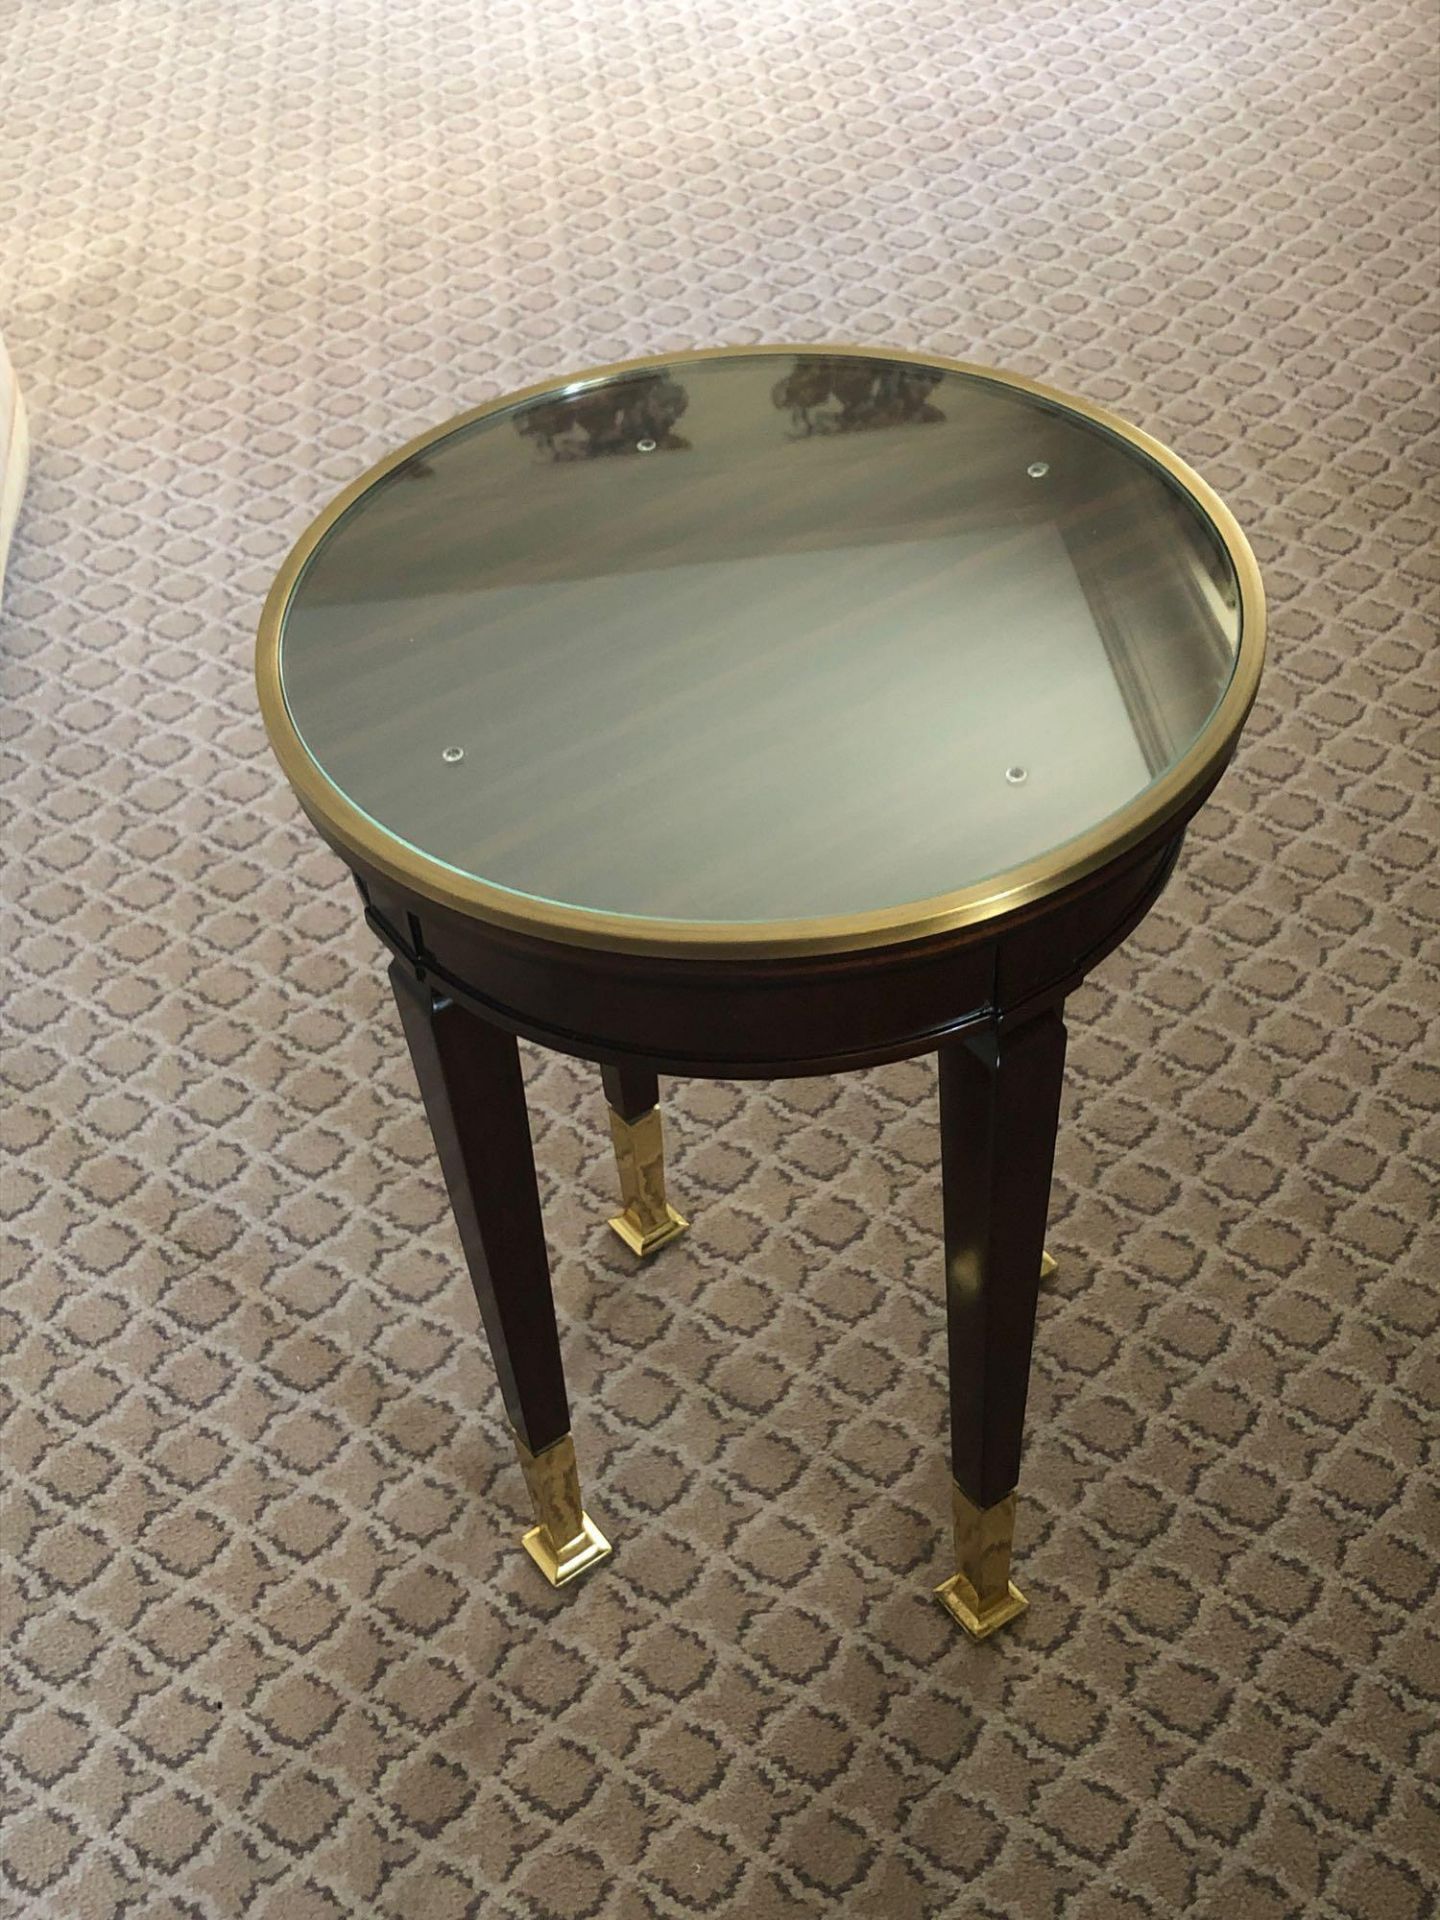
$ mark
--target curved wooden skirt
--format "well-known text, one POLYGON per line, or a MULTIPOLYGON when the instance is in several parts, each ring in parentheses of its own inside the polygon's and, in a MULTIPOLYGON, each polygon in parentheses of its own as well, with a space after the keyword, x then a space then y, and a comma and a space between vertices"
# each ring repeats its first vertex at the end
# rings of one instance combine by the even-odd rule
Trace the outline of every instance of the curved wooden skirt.
POLYGON ((483 1017, 545 1047, 594 1061, 641 1064, 665 1074, 745 1078, 830 1073, 918 1055, 976 1024, 1013 1022, 1062 999, 1144 916, 1162 889, 1178 855, 1184 828, 1171 821, 1162 835, 1069 890, 979 926, 897 946, 775 960, 675 959, 592 949, 521 935, 474 920, 405 889, 346 854, 373 930, 400 960, 483 1017))

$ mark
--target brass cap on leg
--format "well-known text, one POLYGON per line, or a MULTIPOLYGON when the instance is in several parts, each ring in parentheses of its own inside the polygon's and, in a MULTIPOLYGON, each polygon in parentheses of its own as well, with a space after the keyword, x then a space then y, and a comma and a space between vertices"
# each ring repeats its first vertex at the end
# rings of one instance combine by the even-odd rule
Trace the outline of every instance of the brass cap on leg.
POLYGON ((952 1483, 956 1573, 935 1589, 938 1600, 975 1640, 984 1639, 1028 1608, 1028 1600, 1009 1579, 1016 1501, 1015 1493, 986 1509, 979 1509, 952 1483))
POLYGON ((611 1108, 609 1116, 624 1209, 607 1222, 633 1252, 644 1259, 677 1238, 689 1224, 666 1200, 661 1115, 656 1106, 631 1123, 611 1108))
POLYGON ((556 1553, 547 1529, 537 1524, 522 1535, 522 1544, 551 1585, 559 1588, 611 1554, 611 1545, 588 1515, 582 1514, 581 1533, 556 1553))
POLYGON ((568 1434, 536 1455, 516 1436, 515 1444, 538 1523, 523 1535, 522 1544, 553 1587, 562 1586, 610 1554, 611 1545, 582 1507, 573 1439, 568 1434))
POLYGON ((688 1221, 667 1204, 664 1218, 647 1230, 640 1227, 630 1211, 609 1218, 607 1223, 634 1253, 641 1258, 648 1257, 678 1237, 688 1226, 688 1221))

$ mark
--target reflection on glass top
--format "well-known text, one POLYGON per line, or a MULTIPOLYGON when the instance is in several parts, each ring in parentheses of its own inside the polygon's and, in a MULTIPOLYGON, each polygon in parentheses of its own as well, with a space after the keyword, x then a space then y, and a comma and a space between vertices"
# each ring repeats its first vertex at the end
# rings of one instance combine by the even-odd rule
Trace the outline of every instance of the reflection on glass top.
POLYGON ((963 889, 1059 847, 1132 801, 1193 743, 1226 687, 1239 645, 1238 587, 1220 539, 1189 495, 1141 452, 1063 408, 982 378, 870 359, 751 353, 640 372, 520 405, 453 432, 366 490, 321 541, 291 598, 281 634, 281 682, 292 719, 311 756, 351 802, 398 839, 465 874, 549 903, 645 918, 741 922, 868 914, 963 889))

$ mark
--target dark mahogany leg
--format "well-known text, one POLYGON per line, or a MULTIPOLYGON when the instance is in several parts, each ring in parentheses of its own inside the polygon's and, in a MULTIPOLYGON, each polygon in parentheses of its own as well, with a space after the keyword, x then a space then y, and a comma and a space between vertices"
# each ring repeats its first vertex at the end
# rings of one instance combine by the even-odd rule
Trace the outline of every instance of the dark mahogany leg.
POLYGON ((622 1211, 608 1223, 637 1256, 647 1257, 677 1238, 689 1223, 667 1203, 661 1119, 658 1103, 658 1078, 652 1071, 631 1065, 603 1066, 602 1074, 621 1189, 622 1211))
POLYGON ((1048 1011, 1020 1025, 988 1028, 947 1044, 939 1053, 956 1574, 936 1590, 944 1605, 973 1636, 981 1639, 1025 1609, 1027 1602, 1009 1578, 1022 1434, 1065 1052, 1065 1029, 1058 1011, 1048 1011))
POLYGON ((582 1509, 518 1048, 514 1037, 431 990, 397 960, 390 967, 391 981, 536 1516, 524 1544, 553 1585, 560 1585, 610 1553, 609 1544, 582 1509))

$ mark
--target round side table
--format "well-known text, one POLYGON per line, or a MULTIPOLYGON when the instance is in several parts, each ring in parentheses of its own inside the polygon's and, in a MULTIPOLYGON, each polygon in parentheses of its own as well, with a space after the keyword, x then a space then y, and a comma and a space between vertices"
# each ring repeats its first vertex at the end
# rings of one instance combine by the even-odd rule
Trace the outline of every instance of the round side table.
POLYGON ((1009 1577, 1024 1414, 1065 1048, 1064 997, 1148 911, 1172 870, 1186 825, 1228 763, 1256 690, 1263 652, 1263 595, 1253 555, 1224 505, 1176 456, 1121 420, 1034 382, 939 358, 857 348, 744 348, 620 365, 526 390, 426 433, 360 478, 304 533, 267 599, 257 653, 261 705, 274 749, 309 818, 354 873, 368 923, 391 953, 390 975, 536 1515, 524 1544, 552 1583, 568 1581, 610 1551, 580 1496, 516 1036, 598 1063, 610 1109, 622 1207, 611 1223, 638 1258, 652 1257, 686 1227, 666 1193, 657 1076, 765 1077, 832 1073, 934 1051, 939 1060, 955 1571, 937 1593, 970 1634, 986 1636, 1027 1604, 1009 1577))

